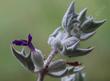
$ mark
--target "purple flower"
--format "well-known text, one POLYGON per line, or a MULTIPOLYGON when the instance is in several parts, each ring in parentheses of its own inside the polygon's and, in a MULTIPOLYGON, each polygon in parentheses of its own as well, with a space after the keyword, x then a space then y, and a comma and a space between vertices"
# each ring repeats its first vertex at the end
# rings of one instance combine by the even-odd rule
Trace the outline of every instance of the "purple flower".
POLYGON ((27 40, 16 40, 12 41, 12 45, 13 44, 17 46, 28 46, 31 50, 32 51, 36 50, 35 49, 31 41, 32 41, 32 35, 30 34, 29 33, 28 38, 27 40))
POLYGON ((12 43, 18 46, 27 46, 28 45, 27 40, 14 40, 12 43))

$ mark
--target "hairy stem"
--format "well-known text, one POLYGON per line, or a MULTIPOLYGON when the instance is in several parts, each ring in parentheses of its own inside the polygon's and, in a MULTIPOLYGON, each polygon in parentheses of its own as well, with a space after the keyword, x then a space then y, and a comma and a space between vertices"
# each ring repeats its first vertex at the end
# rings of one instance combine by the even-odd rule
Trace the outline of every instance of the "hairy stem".
POLYGON ((44 79, 44 75, 41 71, 40 73, 39 71, 38 75, 37 79, 38 77, 37 81, 43 81, 44 79))
POLYGON ((38 73, 38 77, 37 81, 43 81, 46 73, 49 65, 54 57, 57 53, 58 52, 57 49, 52 49, 52 50, 49 55, 45 61, 44 69, 43 69, 38 73))
POLYGON ((48 68, 49 65, 52 60, 57 53, 57 49, 53 49, 50 53, 45 62, 44 68, 46 68, 44 69, 48 68))

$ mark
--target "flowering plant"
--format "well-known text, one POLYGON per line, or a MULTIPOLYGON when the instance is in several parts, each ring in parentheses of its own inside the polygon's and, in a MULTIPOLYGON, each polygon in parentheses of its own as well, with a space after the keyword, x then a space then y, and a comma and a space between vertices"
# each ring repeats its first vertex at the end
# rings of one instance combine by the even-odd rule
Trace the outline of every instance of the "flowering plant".
POLYGON ((54 32, 50 35, 48 39, 48 43, 51 47, 52 49, 48 57, 46 59, 40 50, 33 45, 32 40, 32 36, 33 35, 29 34, 27 40, 16 40, 12 41, 12 46, 11 44, 12 51, 14 55, 20 61, 22 65, 30 71, 34 73, 36 74, 34 75, 38 75, 37 80, 38 81, 43 81, 46 74, 47 75, 54 77, 61 78, 61 81, 84 81, 85 79, 84 66, 79 62, 78 61, 72 62, 65 61, 64 59, 60 59, 53 61, 54 56, 58 54, 59 53, 64 56, 70 57, 74 57, 83 56, 89 54, 93 49, 93 47, 84 48, 80 48, 80 42, 88 39, 93 36, 96 32, 96 29, 102 25, 105 21, 105 20, 98 21, 94 21, 94 18, 91 16, 86 16, 87 10, 86 8, 81 11, 80 13, 76 13, 75 10, 75 4, 73 1, 68 8, 64 16, 63 17, 61 24, 62 25, 57 28, 56 28, 54 32), (28 47, 30 52, 28 54, 25 52, 26 50, 22 48, 22 51, 20 51, 16 50, 14 46, 21 46, 28 47))

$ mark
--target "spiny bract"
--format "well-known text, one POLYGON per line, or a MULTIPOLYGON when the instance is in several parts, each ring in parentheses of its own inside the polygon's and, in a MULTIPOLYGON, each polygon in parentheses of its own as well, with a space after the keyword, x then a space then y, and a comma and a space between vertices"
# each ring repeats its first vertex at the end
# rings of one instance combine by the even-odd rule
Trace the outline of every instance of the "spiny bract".
POLYGON ((52 48, 58 48, 61 54, 64 55, 71 57, 73 57, 82 56, 87 54, 93 50, 93 47, 86 48, 84 49, 79 47, 80 41, 82 41, 86 40, 92 36, 96 33, 96 29, 102 25, 105 21, 106 20, 96 21, 92 19, 95 19, 91 16, 86 16, 87 10, 86 8, 81 11, 80 13, 76 13, 75 10, 75 4, 76 3, 72 2, 66 12, 64 16, 63 17, 62 21, 61 26, 56 29, 50 36, 48 40, 48 44, 50 44, 52 48))

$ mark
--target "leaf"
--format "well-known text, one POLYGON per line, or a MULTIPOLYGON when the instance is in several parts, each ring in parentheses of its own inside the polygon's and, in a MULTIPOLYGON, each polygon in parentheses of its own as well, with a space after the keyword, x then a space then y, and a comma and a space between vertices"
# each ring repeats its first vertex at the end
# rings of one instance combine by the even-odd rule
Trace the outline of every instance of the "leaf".
POLYGON ((50 64, 48 68, 48 72, 58 72, 63 70, 67 67, 66 66, 65 62, 61 59, 56 61, 55 61, 50 64))
POLYGON ((80 37, 80 40, 86 40, 93 36, 96 32, 97 31, 92 31, 94 32, 86 33, 82 33, 80 37))
POLYGON ((53 77, 60 78, 66 75, 68 70, 66 69, 64 69, 64 70, 56 72, 48 72, 48 75, 53 77))
POLYGON ((68 8, 64 16, 63 15, 62 23, 62 27, 64 27, 65 31, 69 32, 70 28, 71 30, 70 24, 71 26, 71 22, 72 24, 77 16, 77 14, 75 12, 75 3, 73 1, 68 8))
POLYGON ((69 73, 67 73, 67 75, 61 78, 61 81, 84 81, 85 80, 85 76, 83 75, 86 75, 82 72, 84 68, 83 66, 74 67, 70 67, 69 65, 68 69, 69 73))
POLYGON ((27 57, 23 55, 26 55, 22 53, 24 53, 24 51, 20 52, 18 51, 12 46, 11 48, 14 56, 19 60, 21 64, 29 70, 33 72, 35 68, 33 63, 31 59, 31 55, 29 54, 27 57))
POLYGON ((64 47, 64 49, 72 49, 72 50, 76 47, 79 42, 79 39, 73 36, 71 37, 70 37, 64 40, 63 39, 61 43, 64 47))
POLYGON ((85 73, 81 71, 80 71, 76 73, 75 74, 75 81, 85 81, 85 73))
POLYGON ((61 52, 63 55, 70 57, 75 57, 82 56, 86 55, 93 50, 93 47, 89 47, 91 48, 81 49, 83 48, 77 48, 74 50, 67 50, 64 52, 63 53, 61 52))
POLYGON ((79 14, 77 18, 78 21, 80 21, 80 23, 84 22, 86 18, 86 16, 87 8, 86 8, 82 10, 79 14))
POLYGON ((42 70, 44 63, 44 59, 43 61, 44 58, 40 50, 36 49, 36 50, 31 52, 31 58, 36 68, 40 70, 41 68, 42 70))
POLYGON ((73 72, 76 73, 84 70, 85 67, 83 66, 78 66, 74 68, 73 72))
POLYGON ((67 74, 68 75, 70 75, 74 73, 74 71, 73 71, 75 67, 73 66, 67 66, 68 71, 67 74))
POLYGON ((87 54, 93 50, 94 48, 95 47, 90 47, 88 48, 84 48, 86 49, 81 48, 77 48, 76 51, 74 55, 78 56, 82 56, 87 54))
POLYGON ((103 24, 104 24, 106 20, 97 21, 93 21, 93 18, 91 18, 87 20, 82 24, 81 30, 85 33, 89 33, 94 31, 103 24))
POLYGON ((71 74, 73 75, 68 75, 66 76, 61 78, 61 81, 75 81, 75 74, 71 74))

